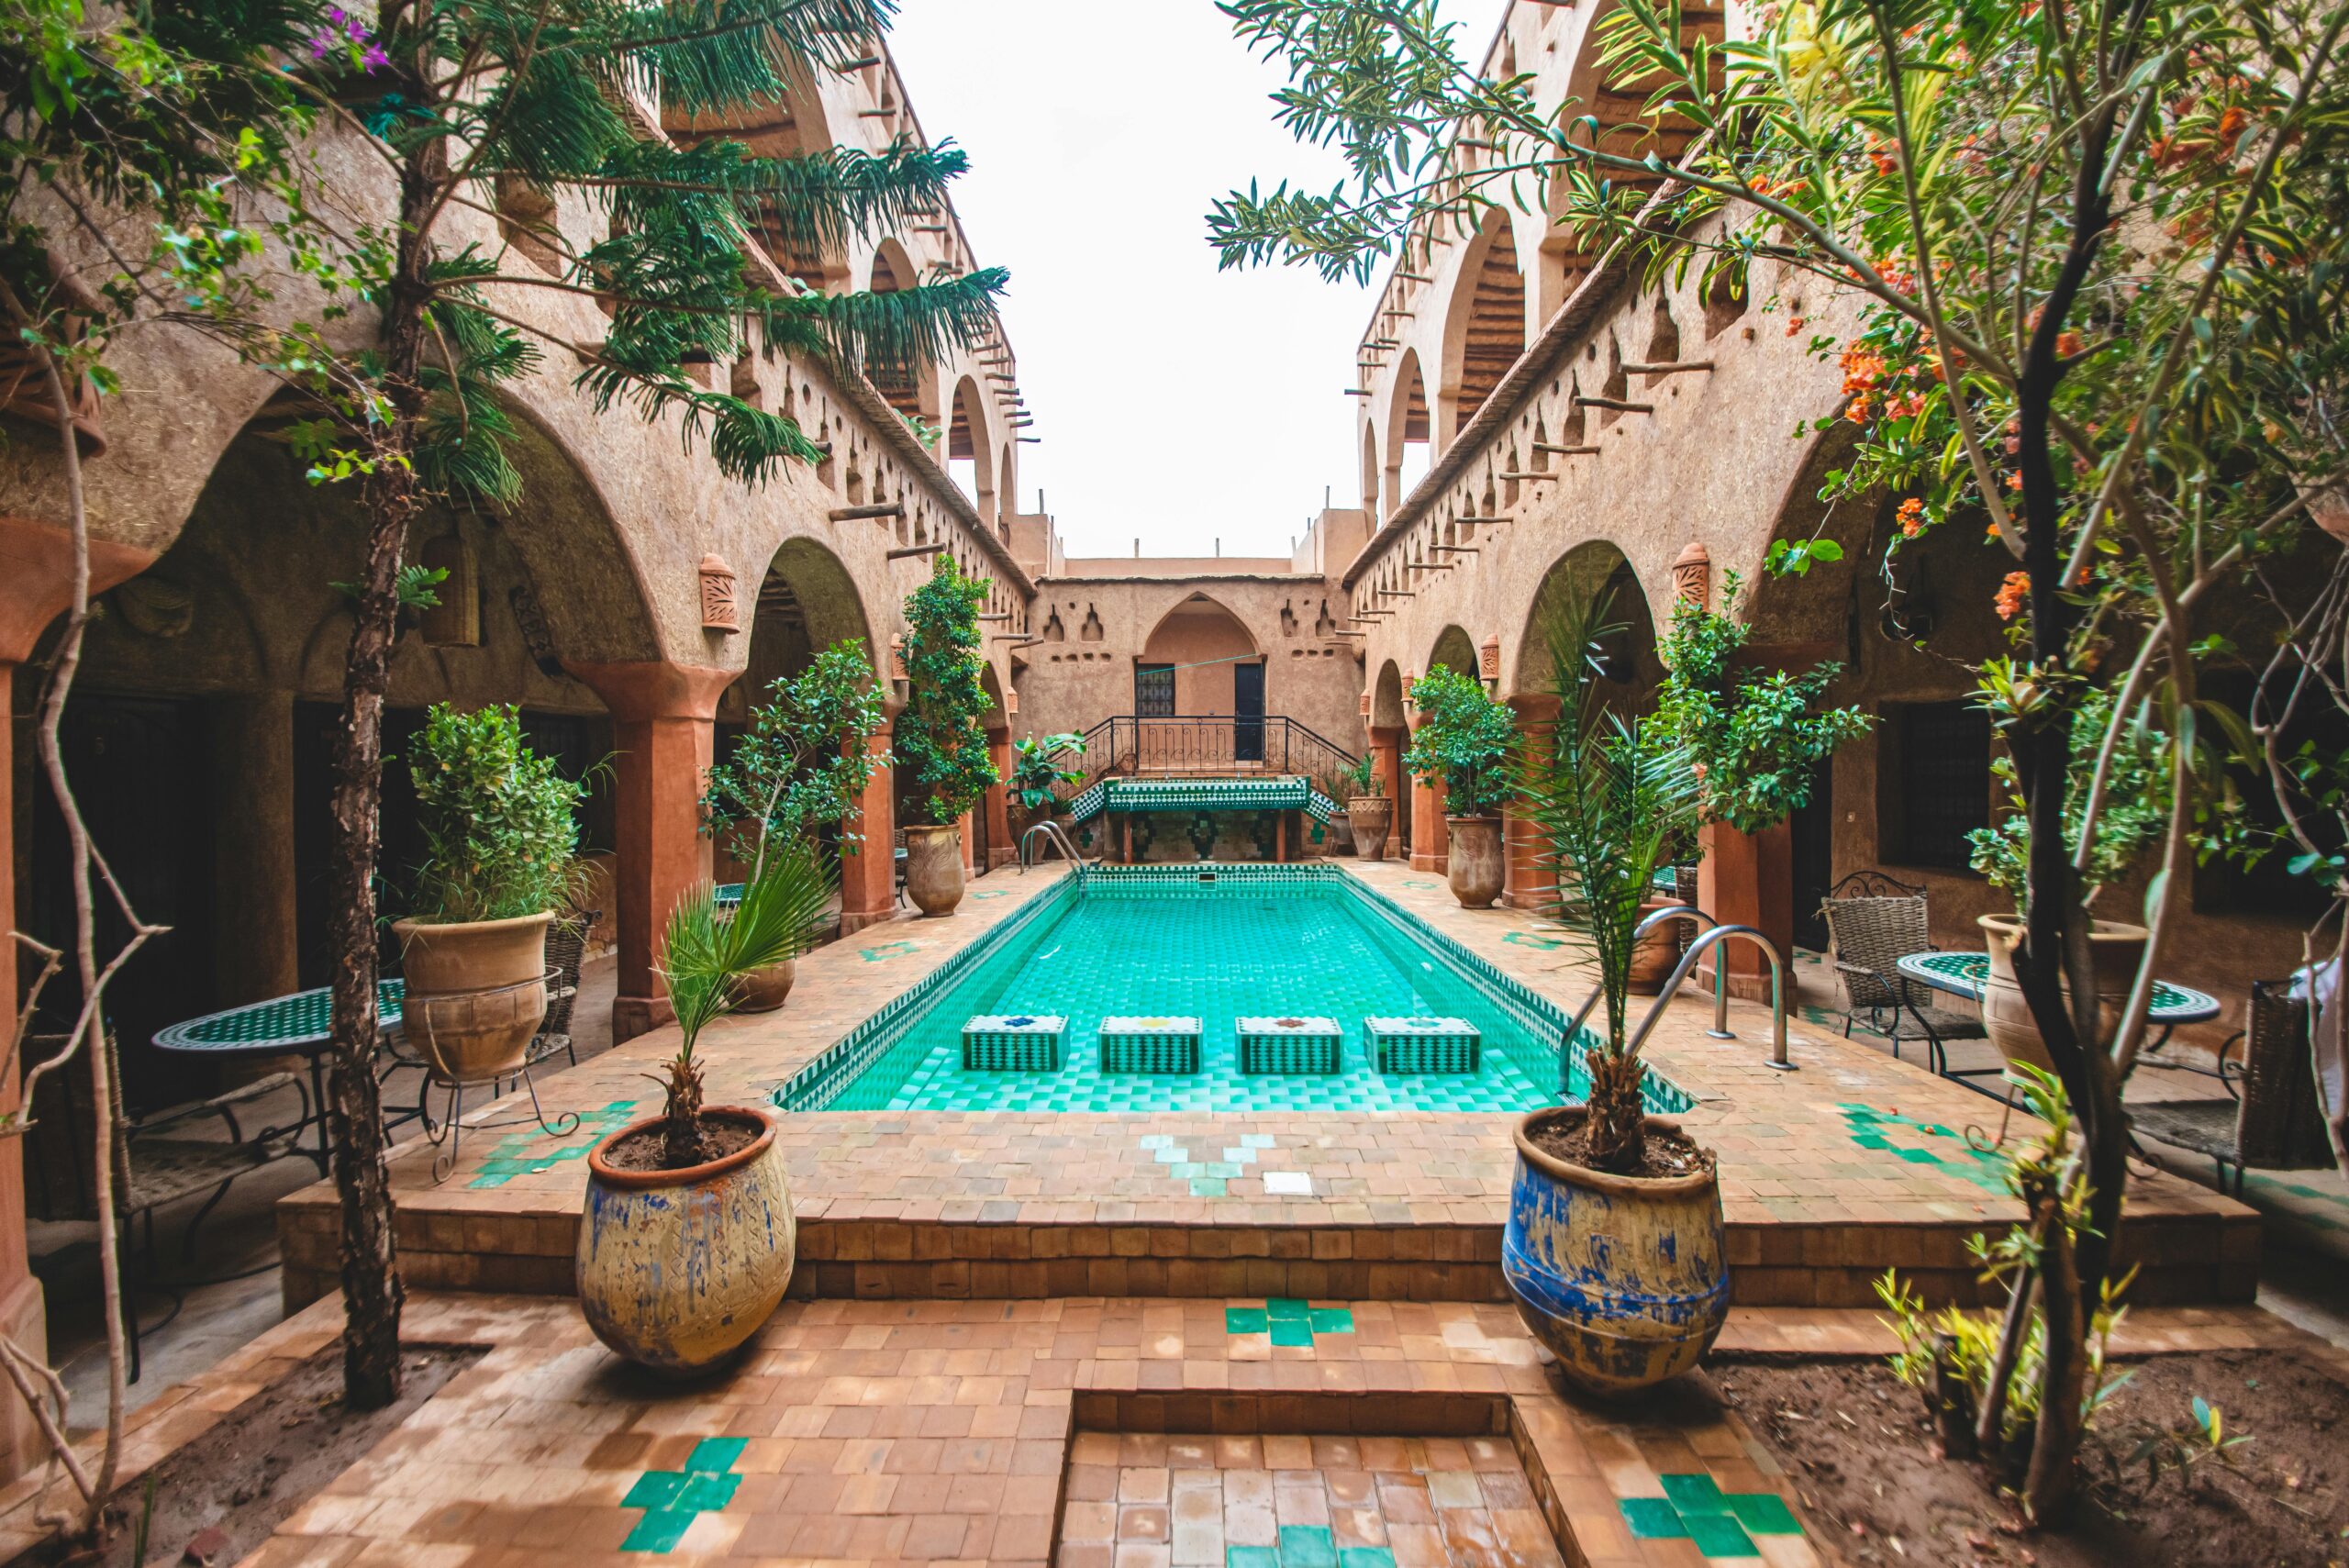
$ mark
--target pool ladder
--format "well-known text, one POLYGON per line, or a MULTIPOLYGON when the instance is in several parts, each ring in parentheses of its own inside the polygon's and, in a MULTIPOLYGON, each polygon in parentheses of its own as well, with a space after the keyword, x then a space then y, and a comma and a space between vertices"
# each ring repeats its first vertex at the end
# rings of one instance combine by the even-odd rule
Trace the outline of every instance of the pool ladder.
POLYGON ((1064 859, 1073 863, 1079 886, 1083 885, 1089 867, 1066 828, 1057 821, 1047 820, 1033 824, 1023 832, 1019 842, 1019 862, 1022 873, 1038 860, 1031 858, 1030 842, 1040 835, 1043 836, 1047 844, 1059 849, 1064 859))
MULTIPOLYGON (((1771 973, 1772 1032, 1771 1053, 1765 1065, 1783 1072, 1799 1070, 1788 1058, 1785 972, 1781 955, 1773 942, 1754 927, 1719 924, 1713 917, 1691 906, 1675 905, 1654 910, 1635 927, 1634 940, 1665 923, 1687 919, 1703 929, 1686 951, 1631 1036, 1627 1050, 1637 1053, 1700 957, 1710 949, 1739 938, 1754 943, 1767 958, 1771 973)), ((1726 965, 1715 962, 1715 1018, 1708 1037, 1725 1040, 1739 1038, 1728 1028, 1726 965)), ((1571 1019, 1563 1038, 1569 1047, 1603 996, 1603 986, 1596 986, 1571 1019)), ((1561 1083, 1564 1082, 1571 1060, 1568 1052, 1562 1051, 1561 1083)))

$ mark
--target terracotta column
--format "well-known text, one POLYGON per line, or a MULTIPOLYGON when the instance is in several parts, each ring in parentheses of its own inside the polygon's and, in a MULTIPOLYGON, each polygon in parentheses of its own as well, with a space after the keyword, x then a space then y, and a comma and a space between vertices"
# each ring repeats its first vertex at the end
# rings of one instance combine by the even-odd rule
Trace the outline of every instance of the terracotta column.
POLYGON ((988 870, 1011 862, 1017 856, 1008 814, 1009 795, 1007 782, 1011 770, 1012 742, 1009 729, 988 731, 988 748, 996 780, 987 792, 983 809, 987 813, 988 870))
POLYGON ((288 690, 217 698, 207 705, 213 739, 214 800, 216 805, 213 903, 215 929, 227 938, 215 943, 215 981, 221 1006, 240 1005, 294 992, 298 987, 293 719, 295 697, 288 690))
MULTIPOLYGON (((1531 910, 1551 909, 1557 903, 1557 873, 1523 797, 1512 797, 1503 811, 1506 878, 1502 902, 1509 907, 1531 910)), ((1516 717, 1522 758, 1529 766, 1548 760, 1562 704, 1554 695, 1526 695, 1507 699, 1516 717)))
POLYGON ((1444 786, 1440 778, 1431 783, 1412 781, 1410 791, 1412 817, 1412 838, 1409 865, 1415 871, 1442 873, 1448 871, 1448 829, 1445 819, 1446 802, 1444 786))
MULTIPOLYGON (((1698 906, 1721 925, 1744 924, 1761 930, 1778 948, 1782 958, 1790 962, 1793 946, 1791 828, 1785 823, 1750 836, 1723 825, 1709 825, 1702 830, 1703 855, 1699 870, 1698 906)), ((1751 941, 1729 942, 1729 986, 1732 995, 1750 999, 1768 998, 1768 963, 1751 941)), ((1709 954, 1698 971, 1704 984, 1710 985, 1711 963, 1709 954)))
MULTIPOLYGON (((71 537, 61 528, 25 517, 0 517, 0 820, 9 824, 10 842, 0 854, 0 910, 14 929, 17 923, 15 841, 17 719, 15 691, 18 667, 30 657, 42 631, 72 604, 71 537)), ((0 1331, 37 1355, 46 1355, 47 1341, 43 1290, 28 1268, 20 1139, 0 1140, 0 1331)), ((12 1394, 0 1403, 0 1480, 13 1479, 33 1467, 47 1452, 28 1413, 12 1394)), ((156 559, 154 552, 95 539, 91 541, 92 595, 99 594, 142 571, 156 559)), ((17 964, 13 954, 0 965, 0 1018, 13 1021, 17 1011, 17 964)), ((18 1107, 18 1074, 12 1067, 0 1080, 0 1113, 18 1107)), ((28 750, 37 713, 28 712, 23 728, 28 750)), ((30 774, 38 790, 48 786, 36 762, 30 774)))
POLYGON ((716 667, 649 661, 619 663, 566 663, 567 670, 598 693, 615 724, 617 865, 614 876, 618 922, 618 973, 612 1027, 616 1045, 665 1023, 674 1018, 655 969, 660 932, 679 895, 711 874, 713 846, 702 828, 700 799, 713 756, 715 711, 719 696, 740 672, 716 667))
MULTIPOLYGON (((841 860, 841 930, 843 937, 892 917, 895 908, 894 768, 885 762, 868 776, 856 814, 845 827, 861 837, 857 843, 844 843, 841 860)), ((863 742, 871 755, 887 757, 892 740, 893 719, 863 742)))

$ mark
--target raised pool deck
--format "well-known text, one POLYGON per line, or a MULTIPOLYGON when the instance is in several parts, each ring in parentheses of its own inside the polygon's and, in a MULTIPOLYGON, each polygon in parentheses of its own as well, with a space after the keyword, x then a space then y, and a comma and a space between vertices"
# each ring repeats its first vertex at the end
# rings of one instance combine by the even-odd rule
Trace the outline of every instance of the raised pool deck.
MULTIPOLYGON (((1505 1299, 1498 1264, 1514 1117, 1464 1113, 1152 1115, 857 1111, 792 1114, 781 1129, 802 1227, 795 1295, 831 1297, 1283 1296, 1409 1301, 1505 1299)), ((1709 1040, 1710 1000, 1676 1000, 1649 1044, 1649 1061, 1697 1100, 1683 1124, 1719 1153, 1736 1300, 1754 1306, 1868 1307, 1884 1269, 1896 1266, 1936 1300, 1976 1298, 1966 1239, 2017 1212, 1992 1160, 1969 1145, 1965 1129, 1996 1129, 1997 1103, 1812 1025, 1793 1028, 1793 1073, 1765 1065, 1769 1012, 1762 1004, 1731 1002, 1732 1041, 1709 1040)), ((662 1029, 540 1083, 548 1112, 580 1111, 586 1125, 563 1140, 529 1127, 467 1130, 459 1168, 435 1184, 430 1151, 419 1144, 393 1162, 397 1240, 406 1278, 417 1288, 568 1293, 587 1144, 659 1106, 646 1072, 674 1048, 674 1031, 662 1029)), ((724 1020, 703 1036, 709 1104, 753 1102, 1067 874, 1058 866, 984 877, 952 917, 890 921, 805 956, 785 1009, 724 1020)), ((2132 1177, 2123 1252, 2143 1267, 2132 1298, 2143 1304, 2250 1301, 2256 1288, 2260 1223, 2254 1210, 2189 1183, 2154 1172, 2132 1177)), ((1590 987, 1572 947, 1521 912, 1461 910, 1440 878, 1389 862, 1334 862, 1569 1014, 1590 987)), ((288 1307, 302 1306, 336 1287, 334 1190, 322 1183, 285 1198, 279 1212, 288 1307)), ((479 1114, 495 1119, 518 1113, 511 1095, 479 1114)))

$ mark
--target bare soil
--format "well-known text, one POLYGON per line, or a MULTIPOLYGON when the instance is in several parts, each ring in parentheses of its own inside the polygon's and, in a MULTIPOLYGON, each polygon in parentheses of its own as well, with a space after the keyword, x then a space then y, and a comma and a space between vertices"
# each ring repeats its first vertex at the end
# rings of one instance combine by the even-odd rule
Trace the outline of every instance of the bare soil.
POLYGON ((1598 1166, 1589 1155, 1586 1119, 1570 1122, 1546 1121, 1533 1130, 1530 1140, 1537 1149, 1560 1160, 1591 1170, 1606 1170, 1606 1173, 1636 1178, 1666 1178, 1686 1176, 1709 1171, 1714 1167, 1714 1156, 1683 1133, 1649 1127, 1645 1140, 1643 1159, 1636 1169, 1620 1170, 1598 1166))
POLYGON ((1722 1362, 1709 1367, 1712 1378, 1795 1479, 1800 1503, 1853 1564, 1933 1564, 1959 1568, 2322 1568, 2349 1562, 2349 1390, 2323 1371, 2281 1351, 2242 1351, 2165 1357, 2131 1363, 2132 1376, 2099 1414, 2084 1456, 2088 1486, 2073 1524, 2063 1532, 2032 1531, 1982 1466, 1941 1459, 1920 1393, 1899 1383, 1882 1361, 1722 1362), (2198 1396, 2221 1411, 2223 1431, 2250 1440, 2181 1474, 2169 1468, 2148 1485, 2140 1445, 2166 1432, 2199 1439, 2191 1404, 2198 1396))
MULTIPOLYGON (((632 1173, 646 1173, 689 1168, 673 1165, 667 1161, 666 1126, 659 1125, 616 1138, 603 1147, 603 1161, 614 1169, 632 1173)), ((764 1129, 760 1122, 705 1114, 699 1156, 695 1164, 706 1164, 738 1151, 755 1141, 764 1129)))
MULTIPOLYGON (((267 1540, 277 1526, 362 1458, 451 1379, 485 1353, 480 1347, 410 1347, 402 1352, 402 1396, 384 1409, 354 1414, 342 1404, 342 1350, 337 1342, 262 1390, 145 1475, 119 1488, 110 1507, 107 1550, 98 1558, 72 1558, 109 1568, 138 1568, 141 1515, 147 1515, 145 1562, 166 1564, 200 1559, 223 1568, 239 1562, 267 1540)), ((61 1544, 54 1541, 17 1558, 18 1565, 66 1562, 61 1544)), ((72 1487, 61 1478, 52 1495, 61 1502, 72 1487)))

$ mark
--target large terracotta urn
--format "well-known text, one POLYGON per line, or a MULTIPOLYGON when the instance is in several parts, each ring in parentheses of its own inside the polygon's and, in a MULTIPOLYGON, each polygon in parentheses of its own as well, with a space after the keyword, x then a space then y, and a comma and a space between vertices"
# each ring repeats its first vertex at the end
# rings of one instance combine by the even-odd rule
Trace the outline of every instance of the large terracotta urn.
POLYGON ((1505 876, 1501 819, 1488 817, 1448 817, 1448 880, 1461 906, 1475 909, 1489 908, 1504 887, 1505 876))
POLYGON ((406 1040, 440 1082, 481 1083, 520 1070, 548 1010, 546 941, 552 915, 541 913, 496 920, 450 924, 403 918, 392 927, 400 945, 405 992, 401 1016, 406 1040))
POLYGON ((1363 860, 1376 861, 1384 859, 1392 827, 1394 807, 1392 799, 1384 795, 1358 795, 1349 798, 1346 814, 1356 855, 1363 860))
MULTIPOLYGON (((1727 1318, 1731 1290, 1717 1174, 1710 1170, 1685 1176, 1640 1179, 1595 1172, 1549 1154, 1529 1136, 1547 1124, 1571 1127, 1586 1114, 1580 1106, 1537 1110, 1521 1119, 1515 1132, 1517 1159, 1504 1235, 1502 1269, 1521 1318, 1575 1386, 1598 1395, 1623 1395, 1645 1388, 1692 1369, 1709 1349, 1727 1318)), ((1672 1124, 1650 1118, 1650 1129, 1670 1129, 1672 1124)))
POLYGON ((954 824, 938 827, 909 827, 905 829, 907 840, 906 892, 910 899, 926 916, 936 917, 952 913, 963 897, 965 879, 960 847, 960 828, 954 824))
POLYGON ((705 1120, 754 1128, 752 1141, 715 1161, 678 1170, 642 1171, 616 1169, 606 1155, 614 1144, 663 1126, 658 1118, 636 1123, 590 1151, 587 1190, 577 1232, 575 1276, 582 1310, 599 1340, 630 1360, 671 1375, 692 1376, 720 1368, 771 1316, 785 1297, 796 1260, 796 1220, 773 1112, 763 1107, 722 1106, 704 1109, 705 1120))
MULTIPOLYGON (((1629 973, 1629 990, 1640 995, 1658 995, 1681 955, 1681 923, 1665 921, 1640 937, 1634 948, 1629 973)), ((1642 920, 1664 908, 1680 906, 1680 899, 1658 895, 1643 901, 1641 907, 1642 920)))
MULTIPOLYGON (((2024 922, 2019 915, 1987 915, 1976 917, 1986 940, 1990 962, 1981 1007, 1986 1033, 2009 1062, 2051 1071, 2054 1065, 2016 977, 2012 959, 2024 933, 2024 922)), ((2148 933, 2143 927, 2099 920, 2093 923, 2090 943, 2099 1008, 2099 1044, 2110 1043, 2142 960, 2148 933)))
POLYGON ((738 984, 739 997, 734 1011, 756 1013, 777 1010, 783 1006, 796 981, 796 958, 747 972, 738 984))

